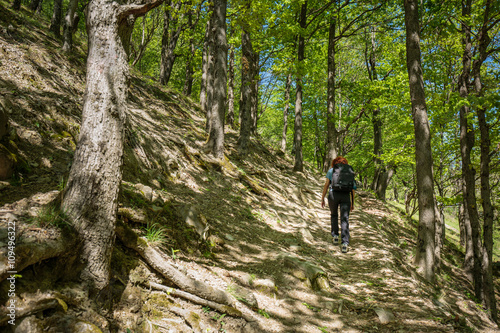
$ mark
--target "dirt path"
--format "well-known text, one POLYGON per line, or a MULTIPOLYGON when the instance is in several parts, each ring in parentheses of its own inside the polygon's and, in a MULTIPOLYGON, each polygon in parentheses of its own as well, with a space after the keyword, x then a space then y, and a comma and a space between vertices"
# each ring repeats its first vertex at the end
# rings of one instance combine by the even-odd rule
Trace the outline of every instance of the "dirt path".
MULTIPOLYGON (((249 288, 255 293, 261 310, 258 325, 253 331, 286 332, 447 332, 471 331, 466 326, 484 327, 484 331, 490 331, 486 325, 487 319, 471 300, 465 298, 444 280, 440 282, 441 288, 435 289, 420 279, 410 264, 415 235, 413 228, 393 216, 387 208, 362 191, 357 197, 357 208, 351 213, 350 222, 351 241, 348 253, 341 253, 339 246, 331 242, 328 210, 315 207, 305 208, 289 201, 283 207, 277 201, 263 205, 253 211, 258 221, 251 226, 233 225, 231 230, 227 230, 227 238, 233 235, 235 239, 227 242, 226 251, 217 255, 217 267, 209 270, 225 277, 226 287, 235 284, 249 288), (299 259, 323 270, 328 280, 329 290, 314 290, 308 280, 294 267, 289 268, 286 257, 299 259), (386 317, 390 323, 381 323, 386 317)), ((319 206, 319 186, 305 191, 308 200, 319 206)), ((446 276, 455 279, 460 273, 458 269, 450 268, 446 276)), ((230 323, 224 327, 228 332, 232 332, 230 323)))

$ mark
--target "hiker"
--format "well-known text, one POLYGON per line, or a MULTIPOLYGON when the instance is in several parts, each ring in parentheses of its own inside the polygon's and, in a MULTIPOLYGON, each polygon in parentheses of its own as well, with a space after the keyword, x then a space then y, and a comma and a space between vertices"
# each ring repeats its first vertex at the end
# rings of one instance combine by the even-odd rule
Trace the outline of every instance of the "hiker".
POLYGON ((326 175, 326 179, 322 194, 321 207, 324 208, 325 204, 325 196, 328 191, 328 203, 331 213, 331 234, 333 238, 333 243, 338 245, 339 241, 338 212, 338 208, 340 205, 342 253, 346 253, 348 248, 350 235, 349 232, 349 214, 354 208, 354 191, 356 188, 356 183, 354 179, 354 172, 351 166, 349 166, 346 158, 339 156, 332 160, 331 166, 326 175))

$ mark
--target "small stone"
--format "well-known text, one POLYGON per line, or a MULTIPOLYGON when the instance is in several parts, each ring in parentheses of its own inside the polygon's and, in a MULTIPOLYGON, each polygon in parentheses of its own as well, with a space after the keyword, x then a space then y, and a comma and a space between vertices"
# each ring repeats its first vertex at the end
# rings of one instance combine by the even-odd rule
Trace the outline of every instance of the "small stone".
POLYGON ((153 191, 151 187, 144 185, 139 183, 135 185, 135 188, 140 191, 140 192, 144 197, 147 200, 151 202, 152 202, 153 195, 153 191))
POLYGON ((23 318, 18 325, 15 326, 13 332, 16 333, 41 333, 44 331, 43 330, 41 326, 40 320, 35 317, 37 316, 28 316, 30 317, 23 318))
POLYGON ((235 239, 232 235, 228 234, 224 234, 226 235, 224 236, 227 240, 232 241, 236 240, 235 239))
POLYGON ((275 284, 272 280, 268 279, 257 279, 253 281, 252 284, 254 288, 260 291, 266 291, 270 292, 275 291, 276 287, 275 288, 275 284))
POLYGON ((153 212, 157 213, 161 211, 163 208, 161 207, 157 207, 159 206, 152 205, 151 208, 153 211, 153 212))
POLYGON ((385 308, 375 308, 374 310, 378 316, 381 323, 382 324, 387 324, 390 322, 395 320, 395 317, 392 311, 384 309, 385 308))
POLYGON ((96 326, 90 323, 85 322, 81 321, 78 321, 73 327, 73 332, 76 333, 102 333, 102 331, 96 326))

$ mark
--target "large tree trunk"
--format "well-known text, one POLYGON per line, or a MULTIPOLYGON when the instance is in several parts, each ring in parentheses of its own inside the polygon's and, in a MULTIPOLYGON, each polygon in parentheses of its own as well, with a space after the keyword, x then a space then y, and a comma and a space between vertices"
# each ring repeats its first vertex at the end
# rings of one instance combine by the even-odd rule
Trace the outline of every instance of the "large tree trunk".
POLYGON ((13 4, 12 5, 12 9, 17 11, 20 10, 21 6, 22 0, 14 0, 13 4))
POLYGON ((226 34, 226 12, 227 0, 214 0, 213 22, 215 32, 213 42, 210 47, 213 51, 214 58, 213 73, 212 71, 213 78, 211 83, 213 86, 213 91, 212 96, 209 101, 211 110, 210 115, 210 127, 209 136, 207 144, 214 156, 219 159, 223 158, 224 154, 224 128, 227 82, 227 54, 228 52, 226 34))
POLYGON ((259 88, 259 53, 255 51, 252 58, 253 64, 251 67, 253 70, 252 80, 251 101, 250 105, 251 105, 250 109, 251 121, 251 135, 257 135, 258 110, 258 106, 259 102, 258 96, 259 88))
POLYGON ((172 15, 172 11, 179 11, 182 2, 178 1, 174 9, 165 10, 164 15, 164 26, 162 38, 161 60, 160 65, 160 83, 165 86, 168 84, 177 55, 175 53, 176 46, 182 30, 181 26, 178 26, 178 19, 176 15, 172 15))
POLYGON ((70 0, 68 6, 64 19, 63 32, 63 46, 62 48, 63 52, 70 52, 73 46, 73 35, 76 11, 78 3, 78 0, 70 0))
POLYGON ((287 131, 288 127, 288 118, 290 102, 290 92, 292 80, 292 75, 290 72, 287 76, 286 84, 285 89, 285 105, 283 113, 283 130, 281 142, 281 150, 284 154, 286 150, 287 131))
MULTIPOLYGON (((493 281, 492 257, 493 251, 493 235, 494 217, 493 206, 491 202, 491 189, 489 181, 490 177, 490 148, 491 142, 490 137, 489 126, 486 119, 486 110, 481 104, 476 110, 480 132, 480 150, 481 162, 480 169, 481 191, 481 199, 484 219, 483 230, 482 265, 483 284, 482 297, 487 308, 493 320, 498 323, 495 293, 495 289, 493 281)), ((483 88, 481 78, 481 67, 487 56, 487 50, 491 40, 488 34, 488 28, 491 4, 491 0, 488 0, 485 5, 483 24, 479 34, 477 38, 479 46, 479 56, 474 61, 473 65, 474 87, 476 95, 482 97, 483 93, 483 88)))
POLYGON ((481 136, 481 195, 484 218, 483 231, 483 241, 484 239, 482 268, 484 289, 483 287, 483 296, 486 306, 490 311, 491 316, 494 321, 498 322, 494 285, 493 282, 493 271, 492 267, 493 260, 492 256, 493 252, 493 226, 494 218, 493 207, 491 201, 491 190, 489 182, 490 170, 489 166, 490 162, 490 146, 489 127, 486 121, 485 113, 484 109, 480 108, 477 111, 481 136))
POLYGON ((415 136, 415 148, 416 168, 419 215, 418 236, 415 262, 421 269, 425 278, 431 282, 435 280, 435 260, 434 256, 435 248, 435 202, 433 190, 432 154, 430 141, 431 137, 425 97, 423 76, 421 63, 418 0, 404 0, 405 14, 406 36, 407 65, 415 136))
POLYGON ((241 97, 239 109, 239 113, 241 118, 240 123, 240 132, 238 140, 238 153, 243 156, 247 154, 248 150, 248 145, 250 138, 252 124, 251 111, 253 83, 253 76, 255 71, 253 67, 255 65, 254 56, 250 33, 243 30, 242 35, 242 47, 241 70, 242 71, 241 78, 241 97))
POLYGON ((206 130, 209 134, 211 130, 212 112, 212 101, 214 93, 214 86, 213 82, 214 78, 214 73, 215 53, 213 49, 214 39, 216 29, 214 23, 214 13, 213 4, 210 5, 210 10, 212 13, 210 20, 210 26, 209 41, 208 50, 207 65, 206 88, 206 100, 205 104, 206 106, 205 110, 206 114, 206 130))
POLYGON ((386 196, 387 188, 395 172, 395 170, 393 166, 389 166, 391 167, 384 168, 379 172, 379 176, 377 182, 377 186, 375 190, 376 195, 378 199, 384 201, 386 200, 386 196))
MULTIPOLYGON (((470 128, 468 121, 470 111, 470 107, 465 103, 460 109, 460 145, 462 161, 463 194, 470 223, 471 234, 466 235, 472 237, 473 259, 473 271, 472 271, 475 293, 479 301, 482 301, 482 294, 483 284, 481 270, 482 257, 481 259, 482 246, 480 236, 480 229, 475 190, 475 170, 471 161, 471 154, 475 139, 473 129, 470 128)), ((462 40, 464 48, 462 63, 463 69, 458 81, 459 94, 463 98, 467 98, 469 94, 470 74, 472 59, 471 27, 464 21, 462 23, 462 30, 465 36, 462 40)), ((462 1, 462 15, 470 18, 472 2, 471 0, 462 1)))
POLYGON ((30 8, 30 10, 34 12, 37 11, 42 0, 31 0, 29 8, 30 8))
MULTIPOLYGON (((296 84, 296 93, 295 112, 294 135, 295 157, 295 161, 293 170, 303 172, 303 161, 302 138, 302 102, 303 86, 302 88, 303 63, 305 52, 305 44, 304 31, 300 32, 298 40, 298 70, 296 84)), ((307 0, 301 5, 300 19, 299 23, 302 30, 306 28, 307 0)))
POLYGON ((193 80, 193 72, 194 74, 193 65, 193 60, 195 52, 195 48, 194 41, 192 38, 190 41, 190 53, 187 57, 186 66, 186 73, 185 82, 183 90, 183 94, 186 96, 191 96, 192 92, 193 80))
MULTIPOLYGON (((373 180, 371 185, 371 189, 376 192, 376 196, 380 199, 385 200, 385 192, 380 194, 379 189, 383 188, 383 185, 378 183, 383 181, 387 176, 386 171, 383 165, 383 161, 381 160, 382 148, 382 127, 381 112, 379 107, 376 107, 373 111, 372 120, 373 132, 374 152, 373 163, 375 167, 373 180)), ((375 53, 376 49, 375 42, 375 30, 372 26, 371 37, 371 48, 369 58, 367 64, 370 81, 377 81, 378 77, 376 69, 376 62, 375 53)))
POLYGON ((202 58, 202 73, 200 87, 200 105, 202 110, 206 113, 207 107, 207 79, 209 66, 208 68, 209 60, 209 51, 210 29, 210 19, 207 21, 204 40, 202 58))
POLYGON ((330 24, 329 31, 328 60, 327 94, 327 117, 326 119, 327 133, 326 154, 323 167, 323 171, 325 172, 331 167, 331 161, 337 157, 338 151, 337 146, 338 138, 338 134, 335 122, 335 100, 336 96, 335 81, 336 72, 335 51, 336 40, 335 35, 336 26, 334 20, 330 24))
MULTIPOLYGON (((232 43, 230 46, 229 59, 228 82, 228 103, 227 122, 230 127, 234 129, 234 67, 235 57, 234 46, 232 43)), ((232 34, 233 29, 231 29, 232 34)))
POLYGON ((123 137, 129 76, 128 57, 127 53, 135 15, 140 15, 155 7, 159 2, 138 7, 131 5, 118 6, 117 3, 104 0, 90 1, 88 8, 87 23, 89 50, 87 61, 87 83, 82 115, 81 131, 66 189, 63 196, 62 207, 70 219, 82 243, 81 259, 85 265, 81 275, 82 279, 93 292, 100 292, 109 286, 110 265, 111 255, 115 237, 115 228, 119 187, 122 179, 123 137))
POLYGON ((62 17, 62 0, 54 0, 53 17, 52 15, 51 23, 49 29, 58 39, 60 36, 60 29, 62 17))

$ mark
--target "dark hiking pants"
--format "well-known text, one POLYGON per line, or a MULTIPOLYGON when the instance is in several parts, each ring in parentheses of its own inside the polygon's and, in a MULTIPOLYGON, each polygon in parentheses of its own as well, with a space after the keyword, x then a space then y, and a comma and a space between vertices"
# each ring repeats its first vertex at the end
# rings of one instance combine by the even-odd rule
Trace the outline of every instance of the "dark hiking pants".
POLYGON ((329 190, 328 201, 329 206, 331 214, 331 236, 339 235, 338 214, 339 205, 340 207, 341 237, 341 242, 349 244, 349 216, 351 204, 350 192, 345 192, 335 191, 329 190))

